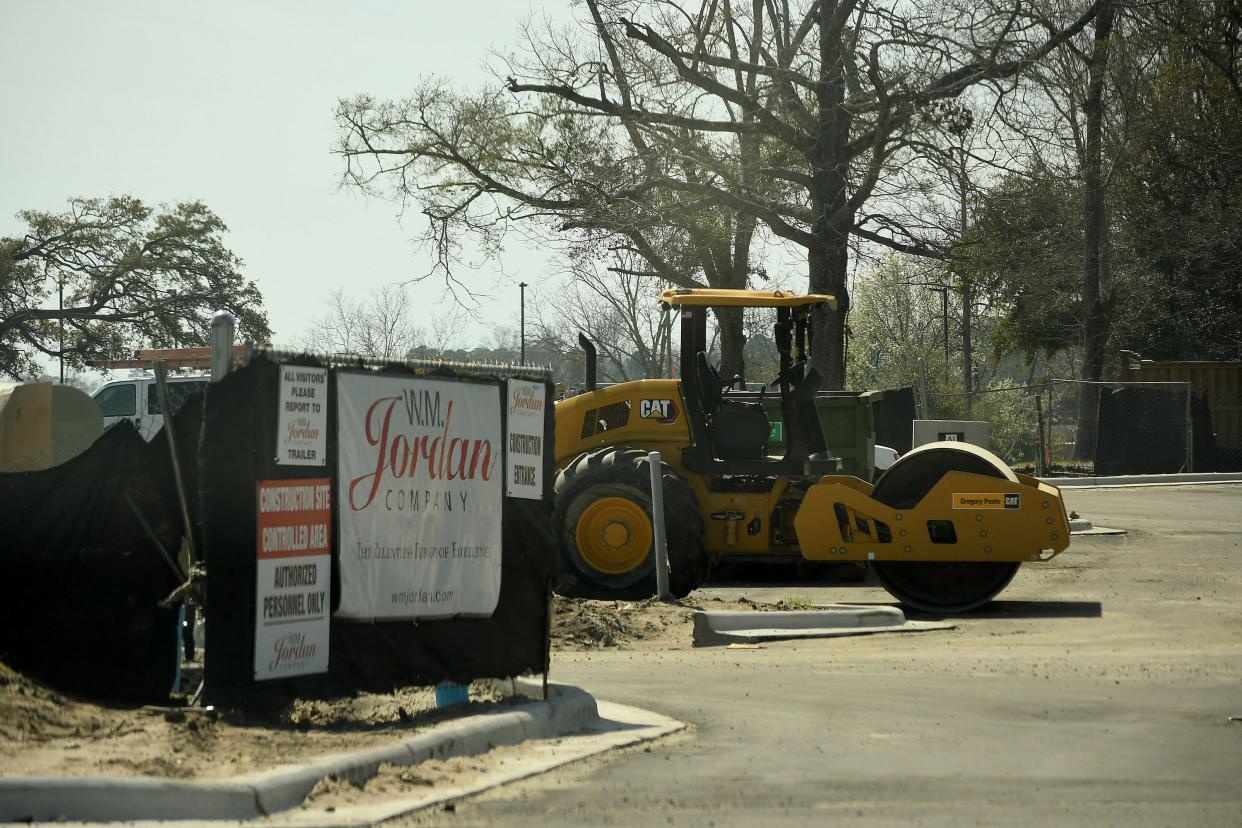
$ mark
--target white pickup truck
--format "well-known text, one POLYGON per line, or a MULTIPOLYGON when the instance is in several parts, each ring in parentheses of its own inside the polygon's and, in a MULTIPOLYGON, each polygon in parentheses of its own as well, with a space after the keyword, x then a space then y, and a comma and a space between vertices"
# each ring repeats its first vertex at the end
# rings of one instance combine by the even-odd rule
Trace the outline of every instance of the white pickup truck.
MULTIPOLYGON (((103 425, 105 429, 123 420, 130 420, 143 438, 149 441, 161 430, 163 423, 157 388, 154 376, 140 376, 109 382, 94 393, 93 398, 103 414, 103 425)), ((186 376, 171 376, 167 378, 171 410, 175 413, 186 399, 194 393, 203 390, 209 382, 209 375, 190 375, 186 376)))

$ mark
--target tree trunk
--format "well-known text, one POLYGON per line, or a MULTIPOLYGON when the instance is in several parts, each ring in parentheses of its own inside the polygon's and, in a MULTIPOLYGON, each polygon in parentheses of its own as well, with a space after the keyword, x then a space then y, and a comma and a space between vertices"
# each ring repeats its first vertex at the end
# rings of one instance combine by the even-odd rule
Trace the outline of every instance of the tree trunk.
POLYGON ((975 370, 973 358, 973 339, 972 335, 973 315, 972 311, 973 295, 972 288, 968 281, 963 281, 961 288, 961 296, 963 304, 962 341, 962 366, 963 388, 965 392, 965 407, 967 418, 971 415, 973 403, 973 394, 976 385, 975 378, 975 370))
MULTIPOLYGON (((704 274, 710 287, 726 289, 747 289, 750 259, 749 253, 755 225, 755 219, 735 215, 733 233, 721 241, 706 248, 707 255, 703 260, 704 274)), ((721 377, 745 376, 744 359, 745 343, 743 309, 738 307, 713 307, 712 310, 717 320, 721 356, 719 370, 721 377)))
POLYGON ((847 201, 848 147, 850 116, 844 107, 845 87, 843 45, 840 38, 832 36, 832 23, 838 4, 835 0, 821 0, 819 21, 820 76, 816 85, 817 121, 810 156, 812 180, 810 198, 813 215, 812 232, 817 244, 807 251, 810 293, 825 293, 835 297, 838 305, 834 310, 820 309, 813 314, 811 363, 823 376, 823 390, 841 390, 845 384, 845 336, 849 299, 846 281, 848 265, 848 232, 853 220, 843 221, 847 201))
MULTIPOLYGON (((960 289, 962 304, 962 373, 966 418, 971 418, 974 399, 974 391, 976 386, 973 356, 973 289, 968 277, 963 273, 959 273, 960 289)), ((965 136, 959 156, 959 238, 964 244, 968 227, 968 206, 969 184, 966 167, 966 153, 965 136)), ((947 288, 944 296, 947 303, 947 288)))
POLYGON ((1098 423, 1099 386, 1090 384, 1101 380, 1109 331, 1109 313, 1101 291, 1101 275, 1108 270, 1105 259, 1109 248, 1105 239, 1107 232, 1102 156, 1103 91, 1108 61, 1108 43, 1114 21, 1115 9, 1110 1, 1100 7, 1095 21, 1094 40, 1089 67, 1089 84, 1084 106, 1086 133, 1084 228, 1085 244, 1083 298, 1083 332, 1084 352, 1082 379, 1089 381, 1081 386, 1074 458, 1081 460, 1094 456, 1098 423))
POLYGON ((720 376, 726 380, 735 376, 745 377, 743 352, 746 341, 743 326, 743 309, 739 307, 713 307, 716 316, 719 330, 721 355, 719 370, 720 376))
POLYGON ((837 301, 836 310, 820 309, 813 312, 811 330, 812 336, 810 362, 823 376, 822 390, 842 390, 845 384, 845 361, 846 315, 850 304, 846 283, 848 251, 843 236, 831 251, 809 250, 809 293, 833 295, 837 301))

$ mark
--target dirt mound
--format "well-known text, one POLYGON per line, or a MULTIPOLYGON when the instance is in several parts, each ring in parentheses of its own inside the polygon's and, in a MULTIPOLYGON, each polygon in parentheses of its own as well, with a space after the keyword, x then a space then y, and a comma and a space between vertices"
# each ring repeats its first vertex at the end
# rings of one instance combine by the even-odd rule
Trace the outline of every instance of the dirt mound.
POLYGON ((325 754, 371 747, 405 738, 440 721, 523 701, 503 695, 492 682, 472 682, 469 705, 437 710, 432 687, 399 687, 388 693, 360 693, 352 697, 328 700, 297 700, 267 714, 222 713, 213 709, 103 705, 60 694, 0 664, 0 774, 144 776, 171 778, 223 778, 313 758, 325 754))
MULTIPOLYGON (((361 730, 408 724, 416 721, 429 723, 454 716, 452 711, 437 711, 434 687, 409 686, 395 689, 388 693, 361 692, 354 696, 336 699, 294 700, 279 714, 278 721, 304 729, 308 728, 346 730, 361 730)), ((490 681, 477 681, 470 684, 469 697, 472 704, 505 703, 518 700, 508 699, 490 681)))
POLYGON ((686 600, 664 603, 652 598, 641 601, 608 601, 565 598, 556 595, 553 609, 552 644, 553 650, 578 651, 605 648, 650 649, 665 649, 691 646, 694 609, 737 610, 757 611, 794 608, 791 601, 769 606, 742 598, 736 601, 726 601, 719 598, 686 600))
POLYGON ((553 648, 563 650, 582 650, 620 647, 640 641, 664 637, 670 626, 689 625, 692 607, 664 604, 653 598, 640 602, 606 601, 560 598, 555 598, 552 636, 553 648))
POLYGON ((87 735, 105 728, 103 718, 82 711, 70 700, 0 663, 0 740, 17 743, 42 742, 57 738, 87 735))

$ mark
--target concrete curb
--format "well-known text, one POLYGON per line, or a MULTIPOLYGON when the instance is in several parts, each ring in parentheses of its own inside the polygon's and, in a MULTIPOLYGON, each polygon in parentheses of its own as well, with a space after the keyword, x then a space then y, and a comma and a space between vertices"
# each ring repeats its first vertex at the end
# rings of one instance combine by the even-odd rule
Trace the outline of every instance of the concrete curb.
MULTIPOLYGON (((544 741, 495 766, 482 777, 464 784, 437 785, 431 789, 414 795, 362 800, 354 805, 338 803, 327 807, 318 806, 313 799, 300 808, 290 810, 264 820, 259 824, 276 828, 341 828, 345 826, 376 825, 435 805, 458 800, 506 784, 531 777, 588 757, 653 740, 685 729, 687 724, 653 712, 599 700, 599 719, 569 738, 544 741)), ((137 823, 134 828, 181 828, 175 823, 137 823)))
POLYGON ((568 685, 550 685, 549 699, 525 704, 508 711, 481 714, 440 725, 405 741, 358 753, 330 755, 303 765, 295 765, 221 781, 198 782, 142 778, 0 777, 0 821, 28 821, 244 820, 271 815, 300 805, 319 780, 333 776, 361 784, 373 776, 382 762, 410 766, 426 760, 483 753, 497 746, 518 744, 529 739, 552 738, 583 729, 599 719, 596 700, 589 693, 568 685))
POLYGON ((1199 485, 1217 483, 1242 483, 1242 472, 1221 472, 1219 473, 1200 473, 1083 477, 1040 478, 1045 482, 1063 489, 1146 486, 1199 485))
POLYGON ((1127 530, 1104 527, 1095 527, 1090 520, 1080 518, 1070 519, 1070 534, 1073 536, 1086 536, 1119 535, 1127 534, 1127 530))
POLYGON ((908 622, 902 610, 892 607, 857 607, 839 606, 813 610, 762 612, 696 610, 693 617, 693 640, 696 647, 799 638, 818 638, 865 634, 952 628, 952 624, 929 622, 908 622))

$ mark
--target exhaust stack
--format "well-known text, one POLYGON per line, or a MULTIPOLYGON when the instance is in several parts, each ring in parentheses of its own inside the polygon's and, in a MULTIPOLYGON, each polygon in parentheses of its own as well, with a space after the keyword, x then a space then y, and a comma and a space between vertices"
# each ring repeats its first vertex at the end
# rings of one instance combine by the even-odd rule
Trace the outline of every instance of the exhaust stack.
POLYGON ((586 335, 580 332, 578 338, 579 343, 585 354, 586 367, 585 390, 589 392, 596 390, 596 373, 597 355, 595 346, 586 335))

